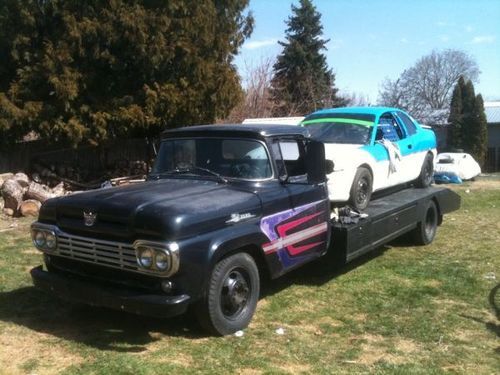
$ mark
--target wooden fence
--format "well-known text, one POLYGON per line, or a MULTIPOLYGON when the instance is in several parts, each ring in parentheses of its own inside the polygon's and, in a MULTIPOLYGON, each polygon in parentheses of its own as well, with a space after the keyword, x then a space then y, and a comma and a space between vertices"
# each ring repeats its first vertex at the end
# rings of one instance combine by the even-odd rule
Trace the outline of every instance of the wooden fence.
POLYGON ((50 169, 55 172, 63 170, 73 169, 78 172, 83 180, 98 178, 106 171, 122 169, 124 174, 127 168, 131 168, 130 164, 137 161, 146 162, 149 166, 154 157, 153 143, 143 138, 141 139, 124 139, 110 141, 98 147, 84 146, 73 148, 60 144, 48 146, 42 141, 23 142, 7 149, 0 149, 0 173, 23 171, 31 172, 37 164, 50 169))

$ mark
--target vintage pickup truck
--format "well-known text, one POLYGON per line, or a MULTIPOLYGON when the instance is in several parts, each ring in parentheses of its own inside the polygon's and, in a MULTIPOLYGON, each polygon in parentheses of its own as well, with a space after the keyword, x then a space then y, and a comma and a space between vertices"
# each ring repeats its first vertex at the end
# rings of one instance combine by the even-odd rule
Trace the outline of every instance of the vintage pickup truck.
POLYGON ((262 278, 272 279, 322 256, 340 263, 348 261, 409 231, 418 243, 426 244, 432 241, 444 214, 458 208, 461 201, 456 194, 444 188, 406 189, 372 201, 366 212, 368 217, 353 223, 332 220, 326 177, 334 168, 325 158, 323 144, 310 138, 307 128, 286 126, 236 125, 211 125, 176 129, 164 132, 156 162, 146 182, 126 186, 96 190, 49 200, 42 206, 38 220, 31 227, 32 242, 43 253, 45 266, 38 266, 30 272, 37 287, 71 301, 158 317, 167 317, 183 313, 191 306, 202 326, 212 333, 222 335, 246 328, 255 312, 262 278))

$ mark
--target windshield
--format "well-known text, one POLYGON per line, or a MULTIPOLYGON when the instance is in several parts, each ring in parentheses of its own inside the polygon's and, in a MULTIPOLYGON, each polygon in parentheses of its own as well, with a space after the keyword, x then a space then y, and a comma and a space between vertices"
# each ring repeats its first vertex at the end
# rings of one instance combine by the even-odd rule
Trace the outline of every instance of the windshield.
POLYGON ((188 174, 208 176, 213 175, 222 177, 255 180, 264 179, 272 177, 272 169, 266 149, 263 144, 253 140, 206 138, 195 138, 193 139, 167 139, 162 142, 152 171, 152 175, 188 174))
POLYGON ((312 137, 322 142, 329 143, 358 144, 369 144, 371 132, 374 124, 375 117, 371 115, 345 114, 326 114, 324 115, 314 115, 306 118, 301 125, 307 127, 312 137))

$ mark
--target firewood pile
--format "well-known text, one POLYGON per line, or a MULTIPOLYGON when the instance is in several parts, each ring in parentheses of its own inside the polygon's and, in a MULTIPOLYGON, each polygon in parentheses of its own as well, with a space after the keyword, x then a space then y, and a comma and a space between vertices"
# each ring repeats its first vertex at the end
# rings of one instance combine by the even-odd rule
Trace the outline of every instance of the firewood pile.
POLYGON ((0 191, 1 195, 0 202, 0 211, 7 216, 37 216, 41 206, 47 199, 64 195, 68 193, 65 188, 63 181, 52 187, 35 182, 24 173, 19 172, 15 174, 10 173, 0 174, 0 191))
POLYGON ((0 174, 0 214, 12 217, 29 216, 37 216, 42 204, 48 199, 70 194, 79 191, 110 187, 134 183, 143 182, 148 171, 148 164, 143 161, 118 161, 107 171, 102 174, 100 178, 90 179, 87 171, 60 164, 48 166, 36 163, 32 167, 32 172, 29 176, 21 172, 0 174), (87 181, 81 176, 86 175, 87 181), (113 177, 115 176, 126 176, 124 177, 113 177))

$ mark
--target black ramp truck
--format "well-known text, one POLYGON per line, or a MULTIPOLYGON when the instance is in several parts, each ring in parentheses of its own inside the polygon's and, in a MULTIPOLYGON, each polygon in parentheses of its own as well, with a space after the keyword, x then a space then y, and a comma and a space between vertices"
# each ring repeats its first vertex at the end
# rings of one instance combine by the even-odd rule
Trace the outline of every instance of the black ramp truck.
POLYGON ((202 326, 212 333, 223 335, 245 328, 253 316, 259 296, 261 277, 265 275, 273 279, 325 255, 340 262, 349 261, 409 231, 420 245, 432 242, 444 214, 460 207, 459 195, 442 188, 408 189, 371 202, 365 219, 349 224, 331 221, 326 178, 334 167, 325 158, 323 144, 311 139, 305 127, 232 125, 182 128, 165 132, 154 167, 146 182, 92 191, 49 200, 42 206, 38 220, 32 224, 31 233, 34 245, 43 252, 45 267, 39 266, 30 271, 35 286, 67 300, 157 317, 167 317, 184 313, 189 307, 193 308, 202 326))

